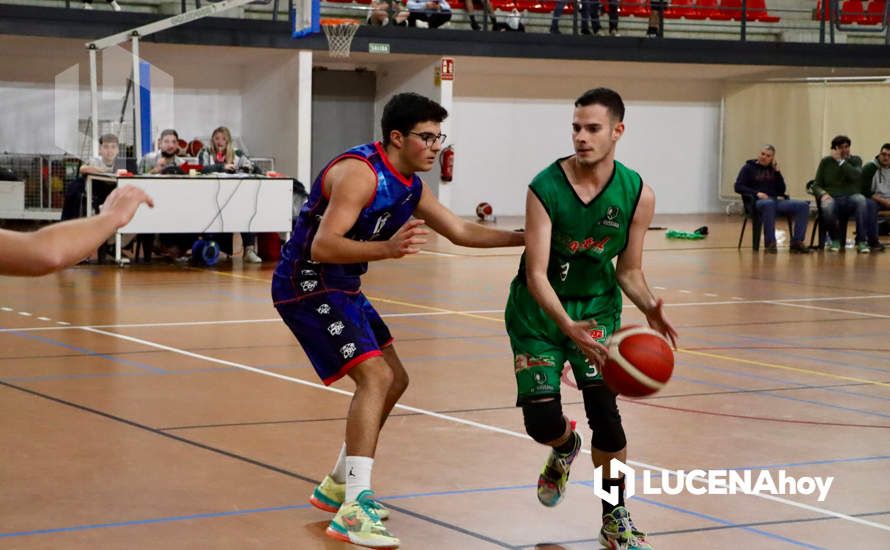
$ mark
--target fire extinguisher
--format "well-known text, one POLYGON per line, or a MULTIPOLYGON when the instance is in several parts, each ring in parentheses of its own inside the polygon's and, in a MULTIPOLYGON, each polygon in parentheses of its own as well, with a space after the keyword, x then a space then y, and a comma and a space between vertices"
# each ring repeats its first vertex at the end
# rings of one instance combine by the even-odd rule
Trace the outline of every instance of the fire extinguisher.
POLYGON ((439 160, 441 167, 441 171, 440 178, 442 182, 451 182, 453 177, 454 155, 454 150, 452 145, 449 145, 441 151, 439 160))

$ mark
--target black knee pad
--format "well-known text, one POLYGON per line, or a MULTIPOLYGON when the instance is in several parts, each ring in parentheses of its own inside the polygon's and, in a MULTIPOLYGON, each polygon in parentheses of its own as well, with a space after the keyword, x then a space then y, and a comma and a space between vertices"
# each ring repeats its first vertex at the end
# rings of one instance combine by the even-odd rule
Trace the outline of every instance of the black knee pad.
POLYGON ((616 400, 616 395, 601 381, 600 383, 583 388, 582 392, 588 423, 592 431, 592 447, 601 451, 613 453, 622 450, 626 445, 626 438, 616 400))
POLYGON ((566 427, 565 419, 562 411, 560 399, 552 399, 545 401, 526 403, 522 407, 526 433, 537 442, 544 444, 558 439, 564 435, 566 427))

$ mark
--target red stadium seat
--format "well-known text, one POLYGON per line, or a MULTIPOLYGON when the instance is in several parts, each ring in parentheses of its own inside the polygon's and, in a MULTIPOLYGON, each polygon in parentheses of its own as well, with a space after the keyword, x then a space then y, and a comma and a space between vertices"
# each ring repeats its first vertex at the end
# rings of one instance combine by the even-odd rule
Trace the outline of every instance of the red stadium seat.
POLYGON ((866 14, 862 23, 868 25, 881 25, 883 22, 886 5, 886 0, 872 0, 868 5, 866 9, 866 14))
POLYGON ((620 14, 624 16, 632 16, 648 18, 650 13, 650 8, 647 0, 621 0, 619 6, 620 14))
POLYGON ((672 0, 666 10, 664 15, 666 19, 690 18, 694 17, 689 17, 697 12, 694 6, 694 0, 672 0))
POLYGON ((850 24, 864 22, 865 18, 865 9, 861 0, 847 0, 840 6, 840 22, 843 24, 850 24))
POLYGON ((777 16, 772 16, 768 14, 765 0, 748 0, 747 4, 748 14, 748 19, 752 21, 771 23, 779 22, 781 18, 777 16))
POLYGON ((697 5, 698 10, 697 11, 699 16, 713 20, 730 20, 732 15, 728 12, 722 10, 719 5, 719 0, 698 0, 697 5))

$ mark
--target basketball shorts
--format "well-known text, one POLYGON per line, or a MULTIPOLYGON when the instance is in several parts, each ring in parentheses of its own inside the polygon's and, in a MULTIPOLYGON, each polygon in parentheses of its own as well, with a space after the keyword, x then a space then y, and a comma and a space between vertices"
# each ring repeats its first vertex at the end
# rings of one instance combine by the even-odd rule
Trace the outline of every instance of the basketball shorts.
POLYGON ((318 375, 325 384, 329 385, 346 375, 350 369, 368 359, 382 354, 381 349, 392 344, 392 337, 387 326, 365 296, 360 292, 327 291, 310 295, 293 302, 277 304, 275 308, 300 343, 318 375))
MULTIPOLYGON (((601 374, 596 366, 590 364, 586 357, 546 314, 530 293, 526 285, 514 280, 511 286, 505 312, 506 327, 514 357, 514 369, 517 385, 517 407, 537 399, 560 396, 560 381, 565 361, 569 362, 578 388, 582 389, 601 380, 601 374)), ((621 298, 619 294, 580 300, 562 300, 563 305, 570 318, 574 320, 596 319, 596 326, 591 329, 592 336, 601 343, 605 344, 613 333, 620 328, 621 298)))

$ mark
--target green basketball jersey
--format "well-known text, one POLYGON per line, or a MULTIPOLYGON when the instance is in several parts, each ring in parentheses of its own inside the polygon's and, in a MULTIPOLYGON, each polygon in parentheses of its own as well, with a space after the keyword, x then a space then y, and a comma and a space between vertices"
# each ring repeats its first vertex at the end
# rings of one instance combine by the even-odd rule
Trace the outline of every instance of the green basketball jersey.
MULTIPOLYGON (((548 166, 533 179, 529 187, 542 203, 551 220, 552 230, 548 275, 549 282, 561 299, 586 299, 601 296, 620 296, 615 269, 612 260, 624 250, 627 244, 629 229, 642 191, 642 181, 639 174, 616 161, 612 176, 597 196, 587 204, 583 203, 571 185, 560 163, 563 158, 548 166)), ((525 285, 525 256, 522 255, 517 280, 525 285)))

